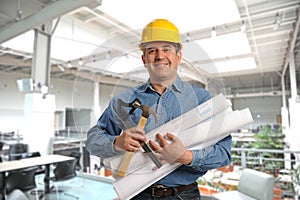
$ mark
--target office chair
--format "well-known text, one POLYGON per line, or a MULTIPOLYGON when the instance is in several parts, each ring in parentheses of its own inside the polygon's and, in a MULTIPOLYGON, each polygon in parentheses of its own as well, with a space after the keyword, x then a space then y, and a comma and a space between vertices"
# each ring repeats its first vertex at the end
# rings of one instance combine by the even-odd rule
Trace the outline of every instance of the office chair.
POLYGON ((0 196, 2 197, 3 181, 3 175, 4 174, 0 173, 0 196))
MULTIPOLYGON (((54 170, 53 169, 54 176, 49 179, 54 182, 59 182, 68 180, 77 176, 76 171, 76 159, 58 163, 57 164, 54 170)), ((50 193, 55 193, 59 192, 67 194, 63 190, 57 189, 56 190, 54 185, 53 184, 50 188, 50 193)), ((34 191, 36 190, 32 191, 31 192, 32 195, 40 194, 40 199, 43 195, 43 191, 37 190, 39 191, 34 191)), ((78 199, 78 198, 74 196, 74 198, 78 199)), ((72 196, 74 195, 70 195, 68 196, 72 196)))
MULTIPOLYGON (((68 180, 73 178, 77 176, 76 171, 76 164, 77 160, 75 159, 73 160, 66 161, 64 162, 58 163, 53 172, 54 173, 54 177, 51 177, 50 180, 54 182, 59 182, 68 180)), ((51 189, 54 192, 62 192, 66 194, 68 194, 67 193, 60 189, 54 190, 54 186, 52 186, 51 189)), ((78 197, 71 195, 68 196, 72 196, 77 199, 78 199, 78 197)))
POLYGON ((28 191, 32 189, 36 188, 35 176, 35 172, 37 169, 37 167, 32 167, 28 168, 20 170, 11 171, 6 178, 5 184, 6 183, 5 187, 7 195, 8 194, 10 194, 13 190, 18 189, 24 192, 28 191))
POLYGON ((2 157, 3 153, 2 150, 3 152, 3 147, 5 143, 1 141, 0 142, 0 162, 2 162, 2 157))
POLYGON ((39 157, 42 155, 37 151, 38 152, 34 152, 18 153, 10 154, 9 157, 10 162, 12 160, 18 160, 26 158, 39 157))
POLYGON ((8 160, 11 161, 15 160, 19 160, 22 159, 22 153, 16 153, 12 154, 9 154, 8 160))
POLYGON ((23 143, 18 143, 14 144, 10 144, 9 147, 8 153, 9 155, 12 154, 24 153, 28 152, 28 145, 23 143))
MULTIPOLYGON (((22 159, 27 158, 39 157, 41 156, 40 152, 36 151, 37 152, 32 152, 22 153, 22 159)), ((45 172, 45 168, 42 166, 38 166, 38 167, 35 173, 36 175, 40 174, 44 174, 45 172)))
POLYGON ((54 177, 52 177, 49 179, 55 182, 58 181, 63 181, 68 180, 77 176, 76 171, 76 164, 77 160, 75 159, 73 160, 71 160, 63 162, 58 163, 55 168, 53 172, 54 172, 54 177))
POLYGON ((8 152, 9 160, 9 161, 13 160, 17 160, 22 159, 22 157, 21 153, 25 153, 28 152, 28 145, 26 144, 21 143, 17 143, 15 144, 11 144, 10 143, 8 152))
POLYGON ((80 160, 81 156, 81 152, 77 151, 72 151, 69 156, 72 157, 76 158, 77 162, 76 160, 76 169, 78 172, 81 168, 80 160))
POLYGON ((40 152, 36 151, 37 152, 32 152, 22 153, 22 158, 26 158, 39 157, 41 156, 40 152))
POLYGON ((4 144, 6 144, 4 142, 0 141, 0 152, 2 152, 4 144))

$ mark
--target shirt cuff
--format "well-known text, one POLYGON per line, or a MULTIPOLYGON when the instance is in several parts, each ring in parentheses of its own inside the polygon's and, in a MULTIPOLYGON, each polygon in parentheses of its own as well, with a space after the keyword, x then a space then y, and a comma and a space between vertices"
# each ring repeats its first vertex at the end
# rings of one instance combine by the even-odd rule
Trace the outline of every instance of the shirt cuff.
POLYGON ((193 158, 192 162, 188 165, 186 166, 190 166, 194 167, 192 166, 198 167, 202 165, 204 161, 205 156, 206 158, 207 152, 209 152, 211 150, 210 147, 207 147, 207 148, 196 150, 192 150, 193 158))
POLYGON ((191 166, 198 165, 196 164, 201 162, 199 162, 200 158, 199 154, 198 153, 197 154, 198 150, 192 150, 191 153, 192 151, 193 158, 192 162, 188 165, 186 166, 191 166))
POLYGON ((113 153, 117 154, 118 153, 123 151, 121 150, 117 150, 114 145, 116 137, 115 137, 111 145, 112 147, 111 146, 113 153))

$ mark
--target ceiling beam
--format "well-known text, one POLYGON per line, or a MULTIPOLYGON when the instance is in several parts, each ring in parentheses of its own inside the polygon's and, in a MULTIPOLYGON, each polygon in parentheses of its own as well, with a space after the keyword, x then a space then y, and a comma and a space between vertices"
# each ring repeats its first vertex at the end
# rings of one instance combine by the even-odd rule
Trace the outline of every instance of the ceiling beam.
POLYGON ((31 66, 31 60, 21 60, 23 59, 13 57, 9 55, 3 55, 1 56, 0 57, 0 65, 7 65, 22 66, 31 66))
POLYGON ((289 64, 289 61, 290 53, 293 53, 295 45, 299 30, 300 22, 300 8, 298 8, 297 11, 297 22, 295 24, 295 29, 294 29, 292 37, 290 41, 288 55, 286 57, 285 63, 283 67, 282 77, 283 76, 285 76, 286 71, 289 64))
POLYGON ((245 93, 241 93, 231 94, 226 95, 226 98, 232 99, 237 98, 243 98, 260 97, 264 97, 268 96, 272 97, 277 96, 283 96, 282 91, 278 91, 280 90, 277 91, 263 92, 245 93))
POLYGON ((101 1, 99 0, 63 0, 59 1, 55 1, 52 3, 39 10, 30 16, 29 16, 23 20, 13 23, 10 24, 1 28, 0 31, 0 43, 2 43, 19 35, 29 30, 37 27, 47 22, 65 14, 73 10, 84 6, 88 6, 93 5, 93 6, 100 5, 101 1))
POLYGON ((198 60, 191 63, 194 65, 204 64, 213 63, 227 61, 238 59, 247 58, 255 56, 255 54, 251 53, 246 53, 248 54, 243 54, 230 56, 222 57, 212 59, 202 60, 198 60))
POLYGON ((137 82, 132 80, 128 80, 116 77, 112 77, 103 75, 102 74, 92 73, 87 71, 83 71, 74 69, 68 69, 64 71, 72 74, 78 77, 90 80, 94 82, 98 82, 100 83, 112 85, 119 86, 132 87, 137 85, 141 83, 142 82, 137 82))

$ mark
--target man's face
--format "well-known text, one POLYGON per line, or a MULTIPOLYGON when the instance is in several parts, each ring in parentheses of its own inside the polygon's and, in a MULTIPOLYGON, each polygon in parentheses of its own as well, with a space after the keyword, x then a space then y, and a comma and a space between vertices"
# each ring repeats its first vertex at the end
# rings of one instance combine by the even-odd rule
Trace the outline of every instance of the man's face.
POLYGON ((155 81, 159 83, 163 81, 175 81, 177 74, 178 67, 181 61, 182 54, 179 52, 176 53, 176 49, 174 45, 174 44, 167 42, 151 42, 147 44, 146 44, 145 48, 144 53, 142 57, 143 62, 149 73, 151 82, 155 81))

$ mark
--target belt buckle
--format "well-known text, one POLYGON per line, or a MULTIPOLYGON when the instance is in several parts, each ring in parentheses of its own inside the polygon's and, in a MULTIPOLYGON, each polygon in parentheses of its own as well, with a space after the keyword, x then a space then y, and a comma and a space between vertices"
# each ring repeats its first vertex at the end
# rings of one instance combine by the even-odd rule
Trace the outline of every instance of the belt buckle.
POLYGON ((151 195, 152 197, 156 197, 159 198, 164 196, 163 193, 164 195, 164 191, 163 190, 167 188, 166 186, 162 185, 155 185, 155 186, 151 188, 151 195), (155 194, 155 190, 161 190, 162 191, 162 195, 157 195, 155 194))

